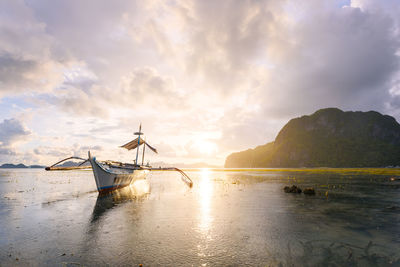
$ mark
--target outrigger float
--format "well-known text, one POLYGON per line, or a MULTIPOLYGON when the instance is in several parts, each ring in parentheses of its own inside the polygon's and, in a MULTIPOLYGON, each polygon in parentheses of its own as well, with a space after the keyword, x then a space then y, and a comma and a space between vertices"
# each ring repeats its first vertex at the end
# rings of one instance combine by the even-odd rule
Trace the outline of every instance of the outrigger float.
POLYGON ((138 132, 133 133, 139 137, 121 146, 122 147, 131 150, 137 148, 135 164, 112 161, 99 161, 91 155, 90 151, 88 151, 88 159, 84 159, 79 157, 69 157, 58 162, 51 166, 44 168, 48 171, 67 170, 88 169, 92 168, 95 179, 97 190, 101 193, 109 192, 129 185, 136 180, 145 179, 148 173, 153 170, 162 171, 176 171, 180 173, 182 179, 189 187, 193 187, 193 183, 189 176, 181 170, 175 167, 161 168, 153 168, 148 165, 144 165, 145 146, 146 146, 155 153, 158 153, 156 149, 148 144, 141 136, 144 134, 141 131, 141 124, 138 132), (59 164, 70 159, 77 159, 83 161, 76 166, 69 167, 61 166, 56 166, 59 164), (142 164, 138 164, 139 148, 142 144, 143 146, 142 164), (82 165, 89 161, 91 165, 82 165))

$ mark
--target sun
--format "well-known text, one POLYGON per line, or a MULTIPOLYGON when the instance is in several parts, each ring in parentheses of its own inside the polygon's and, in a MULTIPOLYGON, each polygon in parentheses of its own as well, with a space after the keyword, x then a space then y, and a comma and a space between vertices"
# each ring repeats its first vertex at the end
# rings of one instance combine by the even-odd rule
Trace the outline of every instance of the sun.
POLYGON ((214 143, 207 140, 197 140, 194 145, 194 146, 199 152, 200 153, 206 155, 210 155, 217 152, 217 145, 214 143))

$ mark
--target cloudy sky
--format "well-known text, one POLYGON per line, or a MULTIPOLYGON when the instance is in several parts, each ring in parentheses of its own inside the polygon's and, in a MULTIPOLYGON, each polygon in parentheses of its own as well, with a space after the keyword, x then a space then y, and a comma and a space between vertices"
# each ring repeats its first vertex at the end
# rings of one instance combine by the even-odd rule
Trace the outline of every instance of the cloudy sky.
POLYGON ((73 155, 85 157, 89 148, 98 158, 127 161, 132 160, 134 154, 117 147, 131 140, 141 121, 147 141, 160 150, 158 155, 148 153, 148 160, 175 163, 206 162, 222 166, 227 154, 273 141, 279 130, 290 118, 312 113, 318 109, 326 107, 338 107, 344 110, 374 110, 391 115, 400 121, 400 0, 308 1, 261 0, 215 1, 197 0, 105 1, 43 0, 0 0, 0 163, 50 164, 61 158, 73 155))

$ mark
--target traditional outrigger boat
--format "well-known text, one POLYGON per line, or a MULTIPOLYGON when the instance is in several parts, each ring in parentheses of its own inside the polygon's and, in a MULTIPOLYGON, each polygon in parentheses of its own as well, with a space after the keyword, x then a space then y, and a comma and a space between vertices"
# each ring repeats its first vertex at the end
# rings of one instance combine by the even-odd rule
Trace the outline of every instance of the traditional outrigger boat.
POLYGON ((136 159, 134 160, 134 164, 117 162, 115 161, 99 161, 91 155, 90 151, 88 151, 88 159, 84 159, 77 157, 70 157, 60 161, 45 169, 50 171, 57 170, 68 170, 90 168, 89 166, 83 166, 83 164, 89 161, 94 174, 97 190, 101 193, 112 191, 129 185, 136 180, 145 179, 147 174, 152 170, 177 171, 181 173, 182 179, 188 186, 192 187, 193 183, 189 177, 181 170, 175 167, 163 168, 153 168, 148 165, 144 165, 145 148, 147 147, 154 152, 158 153, 156 149, 150 145, 142 138, 141 125, 140 125, 139 130, 140 131, 133 133, 139 137, 121 146, 122 147, 131 150, 137 148, 136 159), (56 166, 60 163, 69 159, 81 159, 83 162, 77 166, 70 167, 56 166), (138 164, 139 148, 142 144, 143 146, 142 164, 138 164))

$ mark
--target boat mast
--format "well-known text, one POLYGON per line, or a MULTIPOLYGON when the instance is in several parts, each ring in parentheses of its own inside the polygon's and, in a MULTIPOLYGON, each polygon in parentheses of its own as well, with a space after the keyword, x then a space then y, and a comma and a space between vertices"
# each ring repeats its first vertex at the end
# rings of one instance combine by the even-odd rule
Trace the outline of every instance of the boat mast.
POLYGON ((141 124, 140 122, 139 132, 135 132, 134 135, 138 135, 138 140, 137 153, 136 157, 135 164, 138 165, 138 157, 140 142, 140 137, 143 133, 141 131, 141 124))
POLYGON ((142 160, 142 167, 144 164, 144 157, 145 153, 146 141, 143 145, 143 149, 142 160))

